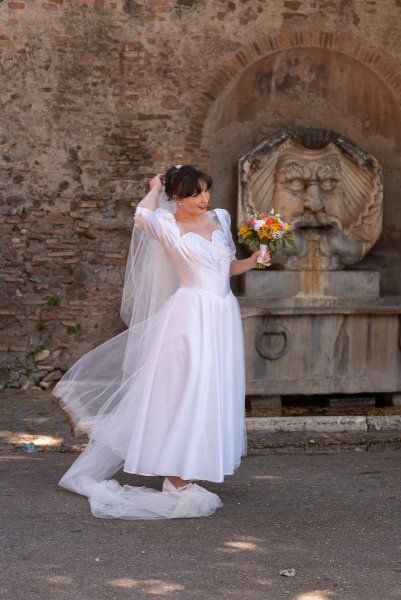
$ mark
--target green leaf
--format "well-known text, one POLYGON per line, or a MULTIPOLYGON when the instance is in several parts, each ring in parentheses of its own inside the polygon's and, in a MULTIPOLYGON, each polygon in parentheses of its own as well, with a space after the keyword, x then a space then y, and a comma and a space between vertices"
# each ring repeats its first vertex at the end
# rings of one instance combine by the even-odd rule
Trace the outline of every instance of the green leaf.
POLYGON ((58 296, 54 295, 48 297, 48 301, 47 302, 48 306, 59 306, 60 304, 60 299, 58 296))
POLYGON ((27 355, 34 359, 36 356, 42 352, 44 348, 42 346, 38 346, 38 347, 32 349, 27 355))
POLYGON ((72 334, 79 333, 77 332, 81 331, 81 326, 79 323, 75 325, 77 326, 69 326, 67 329, 67 333, 71 335, 72 334))
POLYGON ((46 322, 40 319, 37 322, 37 328, 39 331, 43 331, 46 327, 46 322))

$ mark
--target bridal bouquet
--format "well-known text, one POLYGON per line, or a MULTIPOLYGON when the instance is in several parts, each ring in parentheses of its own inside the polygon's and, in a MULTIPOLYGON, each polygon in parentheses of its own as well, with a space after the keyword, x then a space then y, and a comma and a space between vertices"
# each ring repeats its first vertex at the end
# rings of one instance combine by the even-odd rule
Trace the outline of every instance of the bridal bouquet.
MULTIPOLYGON (((273 209, 268 213, 255 213, 246 221, 242 225, 238 233, 239 242, 248 244, 261 250, 263 256, 269 248, 271 257, 284 250, 287 243, 295 248, 295 236, 293 231, 288 223, 284 221, 280 214, 275 214, 273 209)), ((258 260, 257 268, 264 269, 264 265, 258 260)))

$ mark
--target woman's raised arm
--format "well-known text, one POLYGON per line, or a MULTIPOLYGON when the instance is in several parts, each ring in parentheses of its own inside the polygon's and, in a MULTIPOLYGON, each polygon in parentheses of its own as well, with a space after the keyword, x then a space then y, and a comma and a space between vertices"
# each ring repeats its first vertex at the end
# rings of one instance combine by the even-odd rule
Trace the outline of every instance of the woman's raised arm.
POLYGON ((149 210, 155 210, 157 207, 157 201, 158 197, 162 190, 162 183, 161 178, 164 174, 157 174, 149 183, 150 190, 143 200, 138 204, 138 208, 139 207, 145 208, 149 210))

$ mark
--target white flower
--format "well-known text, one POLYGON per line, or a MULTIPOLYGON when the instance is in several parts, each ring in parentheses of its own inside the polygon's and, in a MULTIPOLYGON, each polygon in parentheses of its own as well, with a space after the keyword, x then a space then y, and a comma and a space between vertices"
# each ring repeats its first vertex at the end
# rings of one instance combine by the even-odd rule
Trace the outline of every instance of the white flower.
POLYGON ((254 229, 257 233, 258 232, 264 223, 264 220, 262 219, 258 219, 254 224, 254 229))
POLYGON ((280 231, 276 231, 274 232, 273 233, 272 238, 275 239, 279 239, 283 237, 283 233, 285 232, 280 231))

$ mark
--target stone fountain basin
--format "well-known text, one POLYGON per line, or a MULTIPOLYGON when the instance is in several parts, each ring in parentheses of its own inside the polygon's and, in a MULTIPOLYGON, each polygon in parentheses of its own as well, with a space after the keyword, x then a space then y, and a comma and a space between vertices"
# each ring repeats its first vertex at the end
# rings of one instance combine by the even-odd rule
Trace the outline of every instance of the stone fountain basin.
MULTIPOLYGON (((400 331, 401 297, 335 297, 299 294, 291 298, 243 295, 238 298, 240 304, 244 331, 246 352, 247 394, 265 396, 376 393, 386 393, 399 394, 401 390, 401 364, 400 331)), ((266 294, 274 294, 271 287, 266 294)), ((289 274, 276 272, 277 276, 289 274)))

